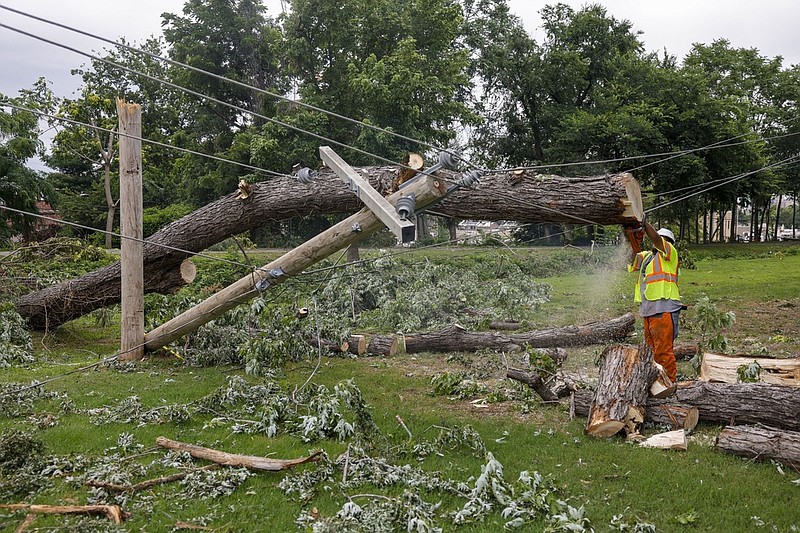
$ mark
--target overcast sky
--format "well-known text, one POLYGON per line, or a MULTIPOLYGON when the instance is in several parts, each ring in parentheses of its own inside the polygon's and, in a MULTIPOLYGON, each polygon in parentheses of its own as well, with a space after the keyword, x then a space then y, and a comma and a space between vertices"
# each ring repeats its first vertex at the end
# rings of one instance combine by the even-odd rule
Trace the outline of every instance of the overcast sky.
MULTIPOLYGON (((756 48, 767 57, 783 56, 785 66, 800 63, 800 48, 797 37, 800 18, 800 1, 791 0, 599 0, 613 17, 631 20, 635 30, 639 31, 648 51, 664 50, 682 59, 694 43, 710 43, 717 38, 726 38, 736 47, 756 48)), ((111 39, 123 36, 130 42, 140 42, 150 34, 161 34, 161 12, 181 13, 184 0, 0 0, 1 4, 111 39)), ((70 96, 79 84, 79 78, 70 75, 70 70, 88 62, 88 58, 0 27, 0 93, 15 96, 20 88, 29 88, 38 77, 43 76, 51 82, 51 87, 58 96, 70 96)), ((0 9, 0 22, 10 25, 87 52, 103 49, 104 44, 0 9)), ((530 33, 538 40, 542 37, 538 12, 549 1, 509 0, 512 11, 520 17, 530 33)), ((269 15, 278 15, 281 11, 281 0, 266 0, 269 15)), ((588 2, 564 0, 577 9, 588 2)))

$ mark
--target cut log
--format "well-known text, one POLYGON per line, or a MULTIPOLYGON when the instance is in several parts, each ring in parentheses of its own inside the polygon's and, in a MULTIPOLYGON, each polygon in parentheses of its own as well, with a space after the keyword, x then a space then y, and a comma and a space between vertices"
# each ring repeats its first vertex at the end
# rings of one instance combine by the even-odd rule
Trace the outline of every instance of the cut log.
POLYGON ((654 435, 639 443, 641 446, 646 447, 664 449, 672 449, 686 451, 688 447, 686 433, 683 429, 679 429, 654 435))
POLYGON ((739 356, 733 356, 711 353, 704 353, 702 358, 700 379, 704 381, 732 383, 738 383, 738 368, 742 365, 746 365, 756 361, 762 370, 760 377, 761 382, 780 385, 800 387, 800 358, 779 359, 771 358, 759 358, 745 355, 739 356))
MULTIPOLYGON (((680 382, 674 395, 666 399, 647 398, 646 421, 663 424, 673 424, 673 418, 683 425, 686 416, 690 414, 693 407, 697 408, 699 421, 728 424, 762 424, 772 427, 800 432, 800 388, 761 383, 712 383, 701 381, 680 382)), ((593 395, 592 391, 580 389, 573 393, 573 404, 577 415, 588 416, 593 395)))
POLYGON ((673 349, 676 360, 688 360, 692 358, 700 353, 699 345, 695 344, 675 344, 673 349))
POLYGON ((769 427, 741 425, 742 426, 726 426, 716 438, 716 447, 723 452, 765 461, 770 460, 776 460, 796 468, 800 465, 800 432, 792 431, 787 431, 769 427))
MULTIPOLYGON (((253 184, 247 201, 238 200, 238 190, 168 225, 146 240, 143 248, 145 292, 170 292, 179 285, 180 275, 175 275, 183 259, 231 236, 260 227, 265 223, 320 213, 353 213, 362 207, 358 199, 330 169, 322 169, 311 187, 289 177, 253 184)), ((526 223, 537 222, 571 223, 581 219, 609 225, 635 222, 625 185, 636 180, 628 173, 585 178, 545 176, 524 172, 515 183, 510 173, 486 174, 476 189, 457 191, 435 207, 438 214, 461 219, 512 220, 526 223), (548 206, 548 210, 531 208, 537 205, 548 206)), ((23 296, 16 301, 17 310, 33 328, 42 329, 57 326, 98 308, 120 303, 120 265, 115 263, 81 276, 23 296)), ((361 170, 379 192, 391 190, 398 171, 390 167, 369 167, 361 170)), ((447 179, 453 179, 453 172, 439 171, 447 179)))
POLYGON ((159 436, 156 440, 157 445, 174 451, 187 452, 193 457, 210 461, 226 466, 242 467, 255 470, 270 471, 278 471, 285 470, 297 465, 315 461, 320 457, 321 451, 304 458, 285 460, 246 455, 232 454, 212 449, 175 441, 159 436))
POLYGON ((528 372, 517 369, 509 368, 507 372, 507 377, 525 384, 532 388, 542 399, 544 401, 550 403, 558 403, 559 397, 547 387, 539 374, 535 372, 528 372))
POLYGON ((19 510, 23 510, 28 513, 51 514, 77 514, 104 515, 116 524, 122 524, 123 520, 129 517, 129 514, 116 505, 71 505, 67 506, 53 505, 21 504, 0 504, 0 509, 19 510))
POLYGON ((638 427, 644 421, 647 396, 651 385, 658 375, 658 371, 653 360, 652 352, 648 346, 618 345, 608 347, 601 356, 597 390, 591 405, 585 430, 588 435, 601 438, 609 437, 624 429, 627 435, 638 433, 638 427))
POLYGON ((663 367, 659 364, 655 363, 658 373, 656 379, 650 387, 650 395, 655 398, 665 398, 673 394, 677 388, 676 384, 672 382, 663 367))
MULTIPOLYGON (((509 352, 522 350, 526 346, 533 348, 551 348, 571 346, 586 346, 623 340, 628 337, 633 330, 635 318, 629 313, 620 317, 604 322, 594 322, 579 326, 571 326, 511 334, 504 334, 496 332, 471 332, 459 325, 452 325, 435 332, 419 333, 405 333, 400 340, 398 335, 378 335, 366 336, 366 353, 382 356, 393 355, 398 349, 398 342, 404 341, 406 353, 423 353, 473 352, 483 349, 509 352)), ((351 343, 351 353, 355 353, 351 343)))

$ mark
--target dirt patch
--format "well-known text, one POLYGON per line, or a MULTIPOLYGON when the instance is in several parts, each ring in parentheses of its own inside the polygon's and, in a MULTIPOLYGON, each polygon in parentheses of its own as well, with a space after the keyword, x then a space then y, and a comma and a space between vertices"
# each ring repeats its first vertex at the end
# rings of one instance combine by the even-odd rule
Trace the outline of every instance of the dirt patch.
POLYGON ((732 329, 724 333, 730 342, 732 351, 745 354, 779 357, 796 357, 800 355, 800 297, 790 300, 778 300, 767 302, 762 302, 736 312, 736 321, 732 329))

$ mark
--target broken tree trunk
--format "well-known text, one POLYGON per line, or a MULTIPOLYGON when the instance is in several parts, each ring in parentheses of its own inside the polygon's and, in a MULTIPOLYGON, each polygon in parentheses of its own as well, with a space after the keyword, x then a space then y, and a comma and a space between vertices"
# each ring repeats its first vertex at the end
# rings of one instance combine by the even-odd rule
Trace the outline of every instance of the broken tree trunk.
POLYGON ((786 431, 768 427, 743 425, 739 426, 726 426, 716 438, 716 447, 727 453, 763 460, 776 460, 796 468, 800 465, 800 432, 792 431, 786 431))
POLYGON ((658 375, 658 370, 653 360, 652 352, 647 346, 617 345, 608 347, 603 353, 601 357, 597 391, 591 405, 585 430, 588 435, 601 438, 609 437, 624 429, 627 435, 638 433, 638 426, 644 421, 646 401, 650 387, 658 375))
MULTIPOLYGON (((674 395, 666 399, 647 398, 646 420, 657 423, 671 424, 670 415, 683 424, 682 419, 693 407, 697 408, 700 421, 728 424, 762 424, 772 427, 796 431, 800 431, 800 388, 761 383, 740 383, 734 384, 694 381, 690 382, 680 382, 674 395)), ((573 400, 575 413, 582 416, 588 415, 593 393, 585 389, 574 391, 573 400)))
POLYGON ((769 383, 780 385, 800 387, 800 358, 781 359, 769 358, 760 358, 749 356, 733 356, 711 353, 703 353, 700 375, 700 379, 706 381, 730 383, 738 383, 738 368, 742 365, 746 365, 756 362, 761 367, 760 382, 769 383))
POLYGON ((510 368, 507 372, 507 377, 525 384, 532 388, 545 402, 552 403, 558 402, 559 398, 552 390, 546 386, 541 376, 536 372, 528 372, 517 369, 510 368))
MULTIPOLYGON (((533 348, 546 348, 600 344, 624 340, 633 330, 635 318, 630 313, 605 322, 594 322, 579 326, 569 326, 561 328, 553 328, 513 334, 504 334, 496 332, 471 332, 458 325, 452 325, 435 332, 417 333, 409 333, 401 335, 373 335, 367 337, 366 353, 383 356, 394 355, 401 336, 407 353, 436 352, 440 353, 455 352, 473 352, 483 349, 490 349, 500 351, 520 351, 526 346, 533 348)), ((358 342, 351 342, 351 347, 359 346, 358 342)), ((354 348, 350 348, 351 353, 355 353, 354 348)))
MULTIPOLYGON (((322 169, 311 187, 289 177, 279 178, 252 185, 250 194, 244 199, 236 191, 168 225, 146 240, 143 248, 145 292, 169 292, 180 286, 175 272, 183 260, 227 238, 272 222, 319 213, 353 213, 362 207, 358 199, 330 169, 322 169)), ((608 225, 635 222, 625 184, 636 181, 629 173, 583 178, 572 178, 523 172, 518 176, 502 173, 484 175, 477 189, 456 191, 435 207, 438 214, 462 219, 513 220, 521 222, 574 222, 581 219, 608 225), (537 204, 548 208, 536 209, 537 204)), ((32 327, 39 329, 54 327, 99 308, 120 303, 120 265, 115 263, 79 277, 23 296, 16 301, 17 310, 32 327)), ((361 171, 378 191, 390 191, 399 171, 391 167, 365 167, 361 171)), ((436 174, 450 180, 454 173, 440 171, 436 174)))
POLYGON ((160 435, 156 440, 157 445, 171 450, 188 453, 193 457, 210 461, 226 466, 242 467, 254 470, 273 471, 279 471, 288 469, 294 466, 317 460, 322 452, 318 452, 307 457, 288 460, 275 459, 256 456, 232 454, 190 444, 171 440, 160 435))

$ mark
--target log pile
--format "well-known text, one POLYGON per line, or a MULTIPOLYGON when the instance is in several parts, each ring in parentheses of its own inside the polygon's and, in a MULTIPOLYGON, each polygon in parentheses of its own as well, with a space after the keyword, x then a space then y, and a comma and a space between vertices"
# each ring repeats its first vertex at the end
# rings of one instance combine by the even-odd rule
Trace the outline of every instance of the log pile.
MULTIPOLYGON (((761 383, 712 383, 700 381, 679 382, 675 394, 667 399, 648 398, 646 404, 645 421, 661 424, 672 424, 672 417, 680 423, 693 408, 697 408, 700 421, 727 424, 762 424, 771 427, 800 432, 800 388, 761 383)), ((582 416, 588 415, 593 395, 592 391, 581 389, 574 391, 572 398, 575 414, 582 416)))

